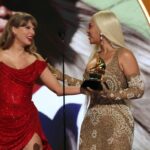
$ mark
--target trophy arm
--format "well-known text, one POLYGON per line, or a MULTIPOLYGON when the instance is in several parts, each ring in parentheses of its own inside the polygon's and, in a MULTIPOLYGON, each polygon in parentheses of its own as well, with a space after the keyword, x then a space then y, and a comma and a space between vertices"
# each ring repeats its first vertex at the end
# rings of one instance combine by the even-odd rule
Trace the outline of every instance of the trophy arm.
POLYGON ((122 100, 137 99, 141 97, 142 97, 142 96, 144 93, 144 84, 140 77, 140 75, 135 75, 137 76, 133 76, 129 78, 127 82, 128 82, 128 88, 119 90, 117 91, 112 91, 108 90, 100 92, 99 93, 101 97, 112 100, 122 100))
MULTIPOLYGON (((66 84, 70 86, 80 86, 82 84, 82 80, 72 77, 66 74, 64 74, 65 85, 66 84)), ((48 64, 48 66, 53 75, 57 78, 57 80, 63 81, 63 73, 57 69, 55 68, 50 64, 48 64)))

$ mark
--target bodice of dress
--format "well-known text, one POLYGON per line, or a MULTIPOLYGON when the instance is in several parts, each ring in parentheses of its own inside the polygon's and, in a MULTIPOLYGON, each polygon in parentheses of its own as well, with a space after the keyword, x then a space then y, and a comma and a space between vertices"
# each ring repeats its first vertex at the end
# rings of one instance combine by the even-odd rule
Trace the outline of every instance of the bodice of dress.
POLYGON ((10 113, 13 116, 17 117, 17 115, 19 116, 29 110, 32 105, 29 105, 32 103, 31 99, 33 86, 36 80, 39 76, 41 71, 42 71, 43 67, 45 67, 46 63, 43 61, 37 60, 28 66, 22 69, 15 69, 9 66, 2 62, 0 62, 0 85, 0 108, 1 106, 0 113, 2 118, 3 114, 5 118, 6 116, 10 117, 10 113))
MULTIPOLYGON (((107 88, 110 90, 115 91, 119 90, 120 88, 124 88, 123 89, 127 87, 127 82, 126 78, 120 68, 118 62, 118 51, 116 51, 111 60, 107 65, 105 64, 106 65, 105 72, 104 74, 101 74, 101 79, 100 79, 103 84, 105 82, 107 84, 107 88)), ((89 72, 90 74, 89 70, 91 69, 86 69, 84 75, 84 80, 88 79, 89 77, 89 72)), ((101 59, 103 58, 97 57, 97 59, 101 59)), ((93 71, 94 73, 94 70, 93 71)))
POLYGON ((107 86, 108 86, 109 90, 113 91, 117 91, 118 90, 127 88, 127 80, 124 74, 120 68, 119 66, 118 57, 118 51, 116 51, 113 57, 109 63, 107 64, 106 68, 105 73, 102 78, 102 82, 106 82, 107 86))

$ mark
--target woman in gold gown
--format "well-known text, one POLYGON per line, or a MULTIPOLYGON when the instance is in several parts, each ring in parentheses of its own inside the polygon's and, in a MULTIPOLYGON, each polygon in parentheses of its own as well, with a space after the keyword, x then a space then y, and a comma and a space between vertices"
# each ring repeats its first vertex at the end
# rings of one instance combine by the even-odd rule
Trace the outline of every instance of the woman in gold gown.
POLYGON ((127 102, 131 99, 135 99, 139 98, 143 95, 144 89, 143 83, 140 77, 140 71, 136 59, 130 50, 126 48, 123 35, 120 24, 117 18, 113 12, 105 10, 106 11, 100 11, 93 15, 90 21, 87 34, 88 32, 89 39, 91 44, 96 44, 95 48, 96 50, 92 58, 89 62, 86 69, 85 74, 85 79, 87 79, 91 69, 100 59, 104 60, 106 67, 105 72, 102 76, 101 81, 102 86, 103 84, 103 90, 100 91, 96 90, 92 90, 91 95, 91 102, 88 110, 83 122, 81 129, 81 136, 79 149, 82 150, 131 150, 132 146, 134 127, 134 120, 127 102))
MULTIPOLYGON (((89 93, 90 91, 91 97, 90 104, 82 124, 81 129, 80 142, 79 146, 79 150, 131 150, 132 148, 133 137, 134 129, 134 120, 131 112, 128 103, 131 99, 138 99, 143 95, 144 91, 144 85, 142 81, 140 75, 140 71, 136 59, 131 51, 127 49, 124 41, 124 37, 122 31, 119 21, 113 12, 106 10, 104 11, 100 11, 94 14, 91 19, 89 25, 87 33, 91 44, 95 44, 95 49, 93 54, 86 68, 84 75, 84 80, 89 80, 89 75, 91 72, 97 71, 97 63, 102 59, 105 63, 106 68, 100 79, 103 90, 92 90, 88 88, 89 93)), ((78 85, 82 83, 79 80, 65 76, 68 83, 71 84, 78 85)), ((53 70, 59 80, 62 76, 55 70, 53 70)))

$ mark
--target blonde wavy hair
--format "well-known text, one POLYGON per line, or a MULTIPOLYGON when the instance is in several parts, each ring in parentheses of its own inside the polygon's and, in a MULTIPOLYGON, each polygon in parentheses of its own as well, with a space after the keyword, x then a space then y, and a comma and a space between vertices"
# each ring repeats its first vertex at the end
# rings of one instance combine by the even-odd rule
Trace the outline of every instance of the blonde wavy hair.
MULTIPOLYGON (((22 26, 26 26, 29 21, 33 24, 36 29, 37 25, 37 22, 35 18, 31 15, 27 13, 22 12, 18 12, 11 16, 11 17, 8 21, 2 34, 0 38, 0 50, 5 50, 9 48, 10 48, 14 41, 15 36, 14 35, 12 31, 12 27, 16 27, 17 28, 22 26)), ((32 44, 26 47, 25 48, 26 51, 32 53, 32 52, 36 52, 37 49, 33 40, 32 44)))
MULTIPOLYGON (((91 20, 93 20, 96 25, 101 32, 109 41, 111 43, 112 47, 119 48, 125 48, 125 43, 123 34, 120 23, 118 19, 114 13, 108 10, 102 10, 104 11, 100 11, 96 13, 92 16, 91 20)), ((94 51, 90 57, 90 59, 94 56, 97 50, 101 48, 100 47, 99 45, 95 45, 94 51)))

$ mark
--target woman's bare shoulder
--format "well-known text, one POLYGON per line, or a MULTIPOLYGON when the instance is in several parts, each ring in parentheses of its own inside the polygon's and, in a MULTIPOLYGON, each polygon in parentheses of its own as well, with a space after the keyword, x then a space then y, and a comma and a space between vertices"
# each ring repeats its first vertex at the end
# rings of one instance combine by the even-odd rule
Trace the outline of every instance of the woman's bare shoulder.
POLYGON ((41 56, 42 55, 36 52, 34 52, 33 51, 32 56, 36 57, 36 59, 45 61, 43 57, 41 56))
POLYGON ((132 51, 126 48, 121 48, 123 49, 119 50, 119 58, 122 59, 129 59, 134 57, 134 55, 132 51))
POLYGON ((118 53, 120 53, 119 56, 118 61, 119 59, 119 64, 122 70, 124 70, 125 74, 132 74, 131 73, 132 72, 139 72, 139 69, 138 64, 136 58, 132 52, 131 50, 127 49, 123 49, 118 53), (129 70, 133 70, 131 71, 129 70), (130 73, 128 72, 130 71, 130 73))

